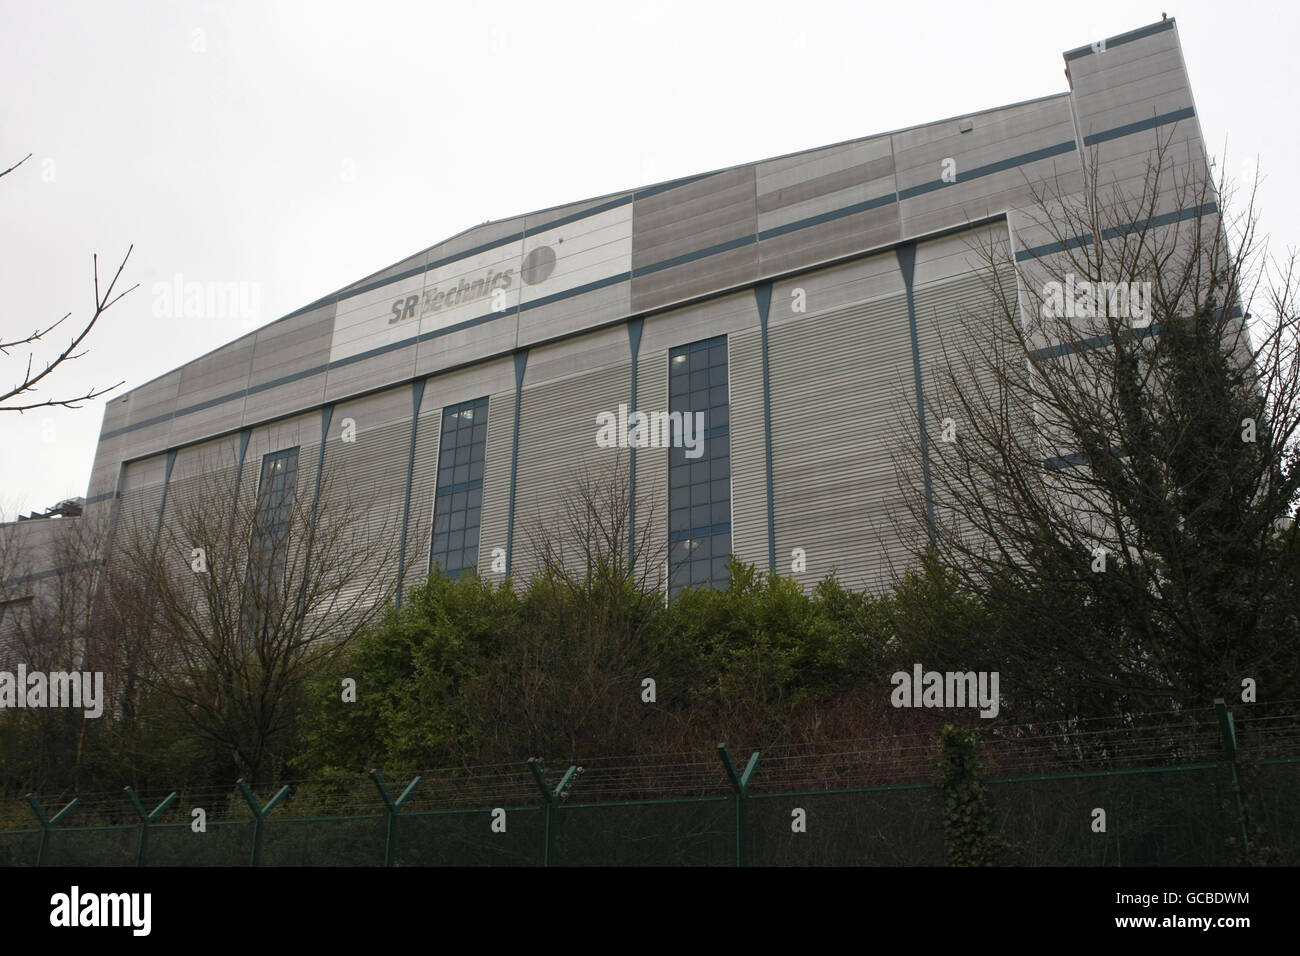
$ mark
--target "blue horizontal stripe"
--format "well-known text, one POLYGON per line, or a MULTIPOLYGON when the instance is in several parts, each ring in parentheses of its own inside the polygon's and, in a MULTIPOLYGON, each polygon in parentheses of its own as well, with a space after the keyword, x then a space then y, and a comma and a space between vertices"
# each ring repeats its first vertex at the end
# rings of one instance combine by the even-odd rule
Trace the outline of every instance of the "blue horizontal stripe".
MULTIPOLYGON (((1030 354, 1031 359, 1036 360, 1062 357, 1076 353, 1110 345, 1113 340, 1111 335, 1106 334, 1083 339, 1075 343, 1063 343, 1034 350, 1030 354)), ((1127 331, 1124 338, 1140 340, 1158 335, 1162 325, 1154 323, 1146 327, 1127 331)), ((1235 306, 1226 314, 1228 319, 1242 318, 1243 313, 1239 306, 1235 306)), ((1182 316, 1177 320, 1183 322, 1190 321, 1194 316, 1182 316)))
POLYGON ((1165 125, 1194 117, 1196 112, 1190 107, 1156 116, 1084 137, 1084 146, 1089 146, 1165 125))
POLYGON ((765 240, 822 224, 897 202, 897 195, 892 192, 876 198, 775 227, 760 231, 758 235, 760 240, 765 240))
POLYGON ((936 180, 899 191, 899 201, 918 195, 960 183, 966 182, 1074 151, 1076 147, 1076 141, 1070 140, 1014 157, 1001 160, 971 169, 964 173, 957 173, 957 180, 952 183, 936 180))
MULTIPOLYGON (((1199 206, 1163 214, 1144 220, 1119 226, 1110 227, 1103 231, 1103 239, 1111 239, 1152 228, 1156 228, 1204 215, 1217 213, 1217 203, 1211 202, 1199 206)), ((1086 235, 1081 237, 1073 237, 1065 242, 1054 242, 1017 251, 1016 256, 1017 262, 1065 251, 1068 249, 1090 244, 1094 241, 1092 236, 1086 235)))
POLYGON ((632 269, 632 277, 638 277, 685 264, 748 245, 756 243, 759 238, 753 234, 749 234, 735 239, 661 261, 648 266, 632 269))
MULTIPOLYGON (((1148 37, 1172 28, 1175 21, 1169 20, 1163 20, 1149 26, 1110 38, 1104 40, 1107 49, 1148 37)), ((1074 49, 1064 54, 1067 62, 1098 52, 1089 45, 1074 49)))

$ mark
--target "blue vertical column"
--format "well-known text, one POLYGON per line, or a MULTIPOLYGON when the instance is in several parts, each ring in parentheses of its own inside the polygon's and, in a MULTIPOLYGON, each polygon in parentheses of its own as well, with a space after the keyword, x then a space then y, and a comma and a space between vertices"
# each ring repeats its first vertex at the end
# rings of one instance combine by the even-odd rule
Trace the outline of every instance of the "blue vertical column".
MULTIPOLYGON (((630 319, 627 325, 631 357, 631 389, 628 413, 629 421, 637 409, 638 395, 638 358, 644 323, 644 318, 630 319)), ((635 560, 636 525, 636 477, 637 449, 635 443, 629 441, 629 492, 628 557, 629 563, 635 560)))
POLYGON ((776 568, 775 548, 774 495, 774 474, 772 440, 770 375, 768 325, 773 284, 769 282, 755 286, 755 293, 760 316, 762 382, 763 388, 763 408, 766 484, 766 491, 769 573, 774 573, 776 568))
POLYGON ((405 488, 400 538, 397 577, 395 588, 395 603, 400 606, 402 598, 409 523, 410 500, 413 483, 414 466, 418 428, 418 422, 426 381, 422 379, 412 384, 412 402, 413 411, 408 452, 408 463, 405 488))
POLYGON ((935 541, 933 498, 928 446, 928 440, 919 349, 919 343, 913 285, 916 254, 916 243, 909 243, 895 250, 905 285, 913 364, 914 380, 927 518, 927 529, 931 545, 935 541))
POLYGON ((156 550, 159 543, 169 488, 170 479, 173 469, 177 454, 177 450, 171 450, 167 454, 164 483, 155 531, 152 551, 156 556, 156 550))
POLYGON ((522 388, 528 356, 528 349, 516 353, 514 357, 515 379, 515 402, 514 406, 511 467, 509 493, 506 553, 506 575, 510 574, 512 570, 516 493, 517 487, 518 455, 521 418, 522 388))

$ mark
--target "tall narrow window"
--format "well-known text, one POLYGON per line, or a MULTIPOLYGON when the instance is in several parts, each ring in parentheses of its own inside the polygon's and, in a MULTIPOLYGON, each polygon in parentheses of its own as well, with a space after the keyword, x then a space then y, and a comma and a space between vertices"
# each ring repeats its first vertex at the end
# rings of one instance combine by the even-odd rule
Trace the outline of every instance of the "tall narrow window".
POLYGON ((294 447, 263 456, 249 557, 248 592, 245 603, 245 625, 253 631, 261 630, 281 598, 287 555, 288 537, 295 497, 297 464, 299 448, 294 447))
POLYGON ((430 569, 437 565, 447 577, 457 577, 467 568, 477 567, 488 410, 488 399, 484 397, 444 408, 442 419, 430 560, 430 569))
POLYGON ((726 336, 721 336, 672 349, 669 355, 669 411, 699 421, 697 413, 703 413, 704 436, 688 431, 698 441, 702 438, 702 446, 694 449, 675 439, 669 451, 669 594, 673 597, 685 587, 727 586, 728 578, 726 567, 731 550, 731 509, 729 431, 729 389, 726 336))

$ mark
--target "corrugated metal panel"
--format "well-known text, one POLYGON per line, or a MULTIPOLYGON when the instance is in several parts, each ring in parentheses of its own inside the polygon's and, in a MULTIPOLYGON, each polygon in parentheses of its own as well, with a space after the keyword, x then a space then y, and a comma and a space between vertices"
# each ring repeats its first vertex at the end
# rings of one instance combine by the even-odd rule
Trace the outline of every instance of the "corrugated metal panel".
POLYGON ((638 310, 665 304, 715 289, 757 278, 757 214, 753 165, 725 171, 635 201, 632 262, 634 271, 748 238, 749 243, 695 260, 637 275, 632 282, 632 306, 638 310))
POLYGON ((731 334, 728 338, 730 417, 730 443, 732 542, 733 551, 741 561, 754 564, 760 571, 768 568, 767 480, 763 390, 761 334, 759 330, 731 334))
MULTIPOLYGON (((658 583, 667 590, 668 450, 664 448, 642 448, 637 450, 636 471, 636 519, 638 544, 642 546, 642 566, 653 564, 653 568, 644 572, 650 585, 658 583)), ((643 348, 638 357, 638 409, 643 410, 668 410, 668 354, 666 350, 648 353, 643 348)))
POLYGON ((513 564, 518 576, 523 580, 538 565, 534 558, 535 547, 544 539, 564 548, 564 507, 576 499, 575 482, 588 473, 599 482, 620 454, 626 475, 627 449, 606 449, 596 446, 596 415, 604 410, 617 414, 619 404, 629 402, 631 383, 630 362, 625 361, 617 366, 557 381, 524 388, 521 418, 513 564))
POLYGON ((777 571, 792 574, 792 551, 799 547, 806 554, 806 571, 792 575, 805 586, 816 584, 834 568, 847 586, 877 588, 886 569, 886 551, 896 546, 897 484, 892 456, 908 403, 914 398, 910 333, 905 295, 895 295, 813 316, 770 331, 777 571))
POLYGON ((482 576, 496 582, 503 580, 506 574, 491 571, 494 548, 506 549, 509 512, 509 499, 514 429, 514 415, 515 393, 511 390, 496 392, 489 396, 487 443, 485 455, 483 494, 480 530, 479 570, 482 576))

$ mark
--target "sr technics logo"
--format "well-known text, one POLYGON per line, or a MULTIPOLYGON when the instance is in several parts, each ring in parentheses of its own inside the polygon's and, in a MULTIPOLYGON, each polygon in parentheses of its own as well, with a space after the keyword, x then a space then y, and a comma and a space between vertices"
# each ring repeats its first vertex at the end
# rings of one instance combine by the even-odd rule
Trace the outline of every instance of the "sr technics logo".
MULTIPOLYGON (((515 277, 515 268, 508 268, 499 272, 491 267, 482 277, 473 279, 463 276, 453 285, 436 286, 424 291, 423 296, 410 295, 392 302, 390 324, 416 318, 417 314, 421 317, 491 296, 498 290, 505 291, 512 287, 515 277)), ((522 281, 528 285, 536 285, 546 280, 555 269, 556 255, 550 246, 538 246, 528 253, 522 264, 522 281)))

